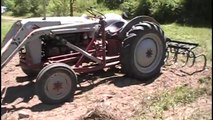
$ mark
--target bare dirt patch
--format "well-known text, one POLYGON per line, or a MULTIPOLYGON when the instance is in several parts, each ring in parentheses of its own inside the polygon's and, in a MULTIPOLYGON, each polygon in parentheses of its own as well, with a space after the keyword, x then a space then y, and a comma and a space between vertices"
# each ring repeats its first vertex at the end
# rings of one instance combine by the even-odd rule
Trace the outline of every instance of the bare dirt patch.
MULTIPOLYGON (((145 94, 151 94, 167 89, 171 89, 177 86, 180 86, 186 84, 190 86, 195 87, 198 83, 199 78, 207 76, 212 76, 212 69, 211 65, 208 65, 208 70, 191 75, 187 75, 177 70, 175 66, 168 67, 164 67, 160 76, 154 79, 144 82, 138 81, 138 80, 126 77, 121 73, 119 69, 110 70, 106 71, 101 71, 87 75, 80 76, 80 78, 83 82, 81 83, 82 87, 78 87, 78 90, 76 91, 74 101, 59 105, 46 105, 42 103, 34 93, 34 83, 25 82, 23 83, 17 83, 16 81, 17 77, 21 77, 22 80, 25 75, 22 71, 18 64, 18 56, 15 56, 6 67, 2 70, 1 75, 2 76, 1 80, 2 88, 6 88, 6 92, 3 99, 1 109, 1 117, 3 120, 10 119, 17 119, 21 117, 22 119, 37 120, 41 120, 45 118, 45 120, 57 120, 61 119, 68 120, 79 120, 86 119, 84 120, 94 119, 95 114, 97 119, 105 119, 130 119, 137 114, 136 113, 140 108, 142 102, 141 101, 145 94)), ((173 118, 177 118, 181 115, 183 117, 191 116, 192 112, 181 114, 184 110, 189 108, 189 111, 194 111, 199 109, 199 106, 207 106, 206 109, 210 109, 212 103, 209 97, 204 97, 206 98, 198 99, 197 104, 192 104, 193 108, 189 105, 182 108, 176 108, 180 111, 176 111, 176 114, 169 111, 165 115, 168 119, 172 117, 173 118), (201 102, 206 100, 208 102, 201 102)), ((187 68, 188 71, 191 72, 201 68, 203 64, 199 64, 191 68, 187 68)), ((203 108, 201 108, 203 112, 203 108)))

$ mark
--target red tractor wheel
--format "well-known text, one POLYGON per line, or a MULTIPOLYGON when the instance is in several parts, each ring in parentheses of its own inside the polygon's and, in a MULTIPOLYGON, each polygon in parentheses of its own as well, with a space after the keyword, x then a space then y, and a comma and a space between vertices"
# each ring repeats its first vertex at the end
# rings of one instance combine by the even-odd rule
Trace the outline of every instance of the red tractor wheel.
POLYGON ((36 92, 39 98, 43 103, 52 104, 56 104, 63 103, 67 101, 71 101, 73 99, 77 84, 77 79, 76 75, 72 69, 67 65, 63 63, 53 63, 55 64, 51 64, 43 68, 38 75, 35 87, 36 88, 36 92))
POLYGON ((145 80, 152 77, 156 76, 160 71, 161 66, 164 64, 165 54, 166 50, 165 45, 165 40, 163 31, 161 30, 159 26, 153 23, 149 22, 144 22, 136 25, 132 27, 132 29, 127 33, 127 37, 123 42, 121 54, 121 63, 123 70, 128 76, 137 78, 138 79, 145 80))

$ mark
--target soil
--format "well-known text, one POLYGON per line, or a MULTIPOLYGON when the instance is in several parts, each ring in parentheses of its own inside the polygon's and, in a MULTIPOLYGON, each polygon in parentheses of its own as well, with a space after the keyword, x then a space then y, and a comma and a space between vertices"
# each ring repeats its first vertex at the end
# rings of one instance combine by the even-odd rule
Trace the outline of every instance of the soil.
MULTIPOLYGON (((180 71, 180 69, 184 70, 188 72, 193 72, 202 69, 202 63, 199 63, 192 67, 191 68, 187 67, 182 68, 177 65, 167 66, 162 68, 161 73, 158 77, 148 81, 144 82, 135 79, 129 78, 120 72, 120 69, 110 69, 106 71, 100 71, 86 75, 79 76, 79 78, 82 82, 82 87, 77 86, 79 87, 75 93, 74 100, 60 105, 47 105, 42 103, 34 93, 34 82, 29 82, 17 83, 15 79, 28 79, 21 69, 18 65, 18 56, 16 55, 4 68, 1 73, 1 83, 2 87, 1 92, 4 93, 2 96, 1 114, 1 118, 4 120, 15 120, 19 119, 34 120, 62 120, 77 120, 85 118, 86 116, 90 116, 91 119, 101 117, 98 119, 104 119, 104 115, 108 119, 112 117, 119 120, 130 119, 136 115, 136 111, 140 109, 142 99, 144 95, 150 94, 151 95, 157 92, 168 89, 168 90, 178 86, 184 85, 186 84, 190 86, 195 87, 199 84, 198 79, 207 76, 212 76, 212 66, 208 63, 206 70, 190 75, 180 71), (97 114, 99 112, 101 113, 97 115, 91 115, 95 110, 97 114)), ((212 98, 208 96, 209 97, 198 98, 194 103, 184 106, 178 107, 172 110, 168 110, 165 115, 169 119, 184 119, 189 116, 197 110, 201 108, 205 110, 206 109, 211 110, 212 98)))

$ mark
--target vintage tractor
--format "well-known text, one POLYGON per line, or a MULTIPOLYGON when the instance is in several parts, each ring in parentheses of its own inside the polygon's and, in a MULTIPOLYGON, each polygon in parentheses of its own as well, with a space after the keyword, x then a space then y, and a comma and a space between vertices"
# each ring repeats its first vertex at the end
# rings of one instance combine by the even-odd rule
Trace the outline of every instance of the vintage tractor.
POLYGON ((15 23, 7 34, 3 42, 1 52, 1 69, 12 59, 15 54, 19 52, 20 66, 24 72, 29 76, 37 76, 35 85, 36 93, 41 101, 48 104, 56 104, 71 100, 73 98, 78 82, 77 76, 84 73, 94 72, 106 68, 113 67, 116 65, 121 65, 122 71, 129 76, 141 80, 146 80, 159 74, 167 56, 167 52, 168 46, 180 49, 182 48, 187 50, 192 53, 186 45, 190 45, 185 43, 185 47, 178 47, 179 43, 175 42, 177 45, 172 46, 169 38, 165 37, 164 32, 157 21, 151 17, 147 16, 138 16, 129 21, 124 19, 125 14, 121 15, 113 14, 103 14, 91 7, 86 10, 92 15, 88 16, 84 15, 80 17, 57 17, 33 18, 20 20, 15 23))

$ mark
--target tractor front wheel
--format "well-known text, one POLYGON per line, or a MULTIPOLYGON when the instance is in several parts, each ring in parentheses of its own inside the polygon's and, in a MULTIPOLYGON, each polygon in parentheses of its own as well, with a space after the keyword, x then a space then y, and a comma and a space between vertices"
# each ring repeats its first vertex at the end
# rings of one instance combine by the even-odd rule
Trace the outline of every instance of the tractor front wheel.
POLYGON ((52 104, 58 104, 63 103, 67 101, 71 101, 73 99, 77 84, 77 79, 76 75, 72 69, 71 70, 70 66, 63 63, 53 63, 55 64, 51 64, 43 68, 38 75, 35 87, 36 88, 36 92, 39 98, 43 103, 52 104))

